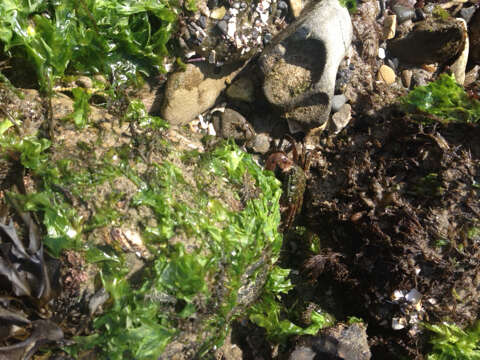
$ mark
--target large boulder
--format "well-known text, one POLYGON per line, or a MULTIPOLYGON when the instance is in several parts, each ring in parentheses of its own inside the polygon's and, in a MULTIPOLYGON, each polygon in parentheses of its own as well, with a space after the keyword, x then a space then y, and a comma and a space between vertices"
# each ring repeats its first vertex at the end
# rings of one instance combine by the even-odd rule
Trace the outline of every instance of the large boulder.
POLYGON ((352 37, 352 26, 348 10, 340 5, 337 0, 324 0, 319 3, 313 4, 303 11, 301 17, 282 32, 263 53, 259 59, 260 67, 264 77, 263 88, 264 93, 271 105, 280 110, 285 118, 299 122, 305 130, 323 124, 329 117, 338 67, 350 45, 352 37))

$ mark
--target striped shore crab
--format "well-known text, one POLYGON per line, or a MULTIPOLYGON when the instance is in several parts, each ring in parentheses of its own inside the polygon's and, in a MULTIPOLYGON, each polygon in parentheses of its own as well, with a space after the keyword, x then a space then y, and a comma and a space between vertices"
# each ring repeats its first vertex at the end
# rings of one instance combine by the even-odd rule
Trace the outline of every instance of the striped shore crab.
POLYGON ((283 230, 288 230, 301 210, 303 202, 303 198, 306 187, 307 178, 306 173, 308 172, 310 164, 310 154, 306 152, 304 144, 299 155, 296 141, 289 135, 285 135, 281 140, 279 146, 269 154, 265 164, 265 169, 272 171, 275 175, 282 183, 282 187, 283 193, 280 202, 282 214, 282 226, 283 230), (282 150, 282 146, 285 139, 289 141, 291 145, 292 158, 289 157, 288 153, 282 150))

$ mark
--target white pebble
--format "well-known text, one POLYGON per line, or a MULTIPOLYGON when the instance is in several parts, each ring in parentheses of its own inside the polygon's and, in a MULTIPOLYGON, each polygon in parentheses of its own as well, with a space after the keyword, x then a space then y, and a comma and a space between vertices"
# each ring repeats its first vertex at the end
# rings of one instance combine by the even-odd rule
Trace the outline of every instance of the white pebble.
POLYGON ((378 56, 380 59, 384 59, 386 56, 385 51, 386 50, 380 47, 378 50, 378 56))

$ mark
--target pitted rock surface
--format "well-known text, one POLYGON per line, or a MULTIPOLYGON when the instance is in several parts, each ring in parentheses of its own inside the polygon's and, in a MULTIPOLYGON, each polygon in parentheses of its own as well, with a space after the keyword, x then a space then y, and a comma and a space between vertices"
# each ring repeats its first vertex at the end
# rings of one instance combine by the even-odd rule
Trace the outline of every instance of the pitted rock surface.
POLYGON ((264 77, 263 90, 267 99, 273 107, 279 109, 284 117, 297 122, 301 124, 303 128, 308 129, 321 125, 326 121, 330 113, 331 105, 331 100, 334 94, 336 76, 339 64, 344 57, 350 45, 352 37, 352 27, 348 10, 340 5, 337 0, 326 0, 311 5, 303 11, 299 19, 284 30, 262 54, 259 61, 261 70, 264 77))

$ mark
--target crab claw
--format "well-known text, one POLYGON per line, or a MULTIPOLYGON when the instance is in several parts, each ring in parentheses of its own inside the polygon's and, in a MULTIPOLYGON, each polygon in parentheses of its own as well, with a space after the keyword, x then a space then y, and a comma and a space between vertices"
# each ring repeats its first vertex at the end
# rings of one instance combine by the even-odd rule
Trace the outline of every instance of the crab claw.
POLYGON ((275 172, 276 168, 279 167, 282 172, 285 172, 290 170, 290 169, 293 165, 294 164, 292 160, 290 160, 284 152, 274 152, 267 158, 265 166, 266 169, 275 172))

